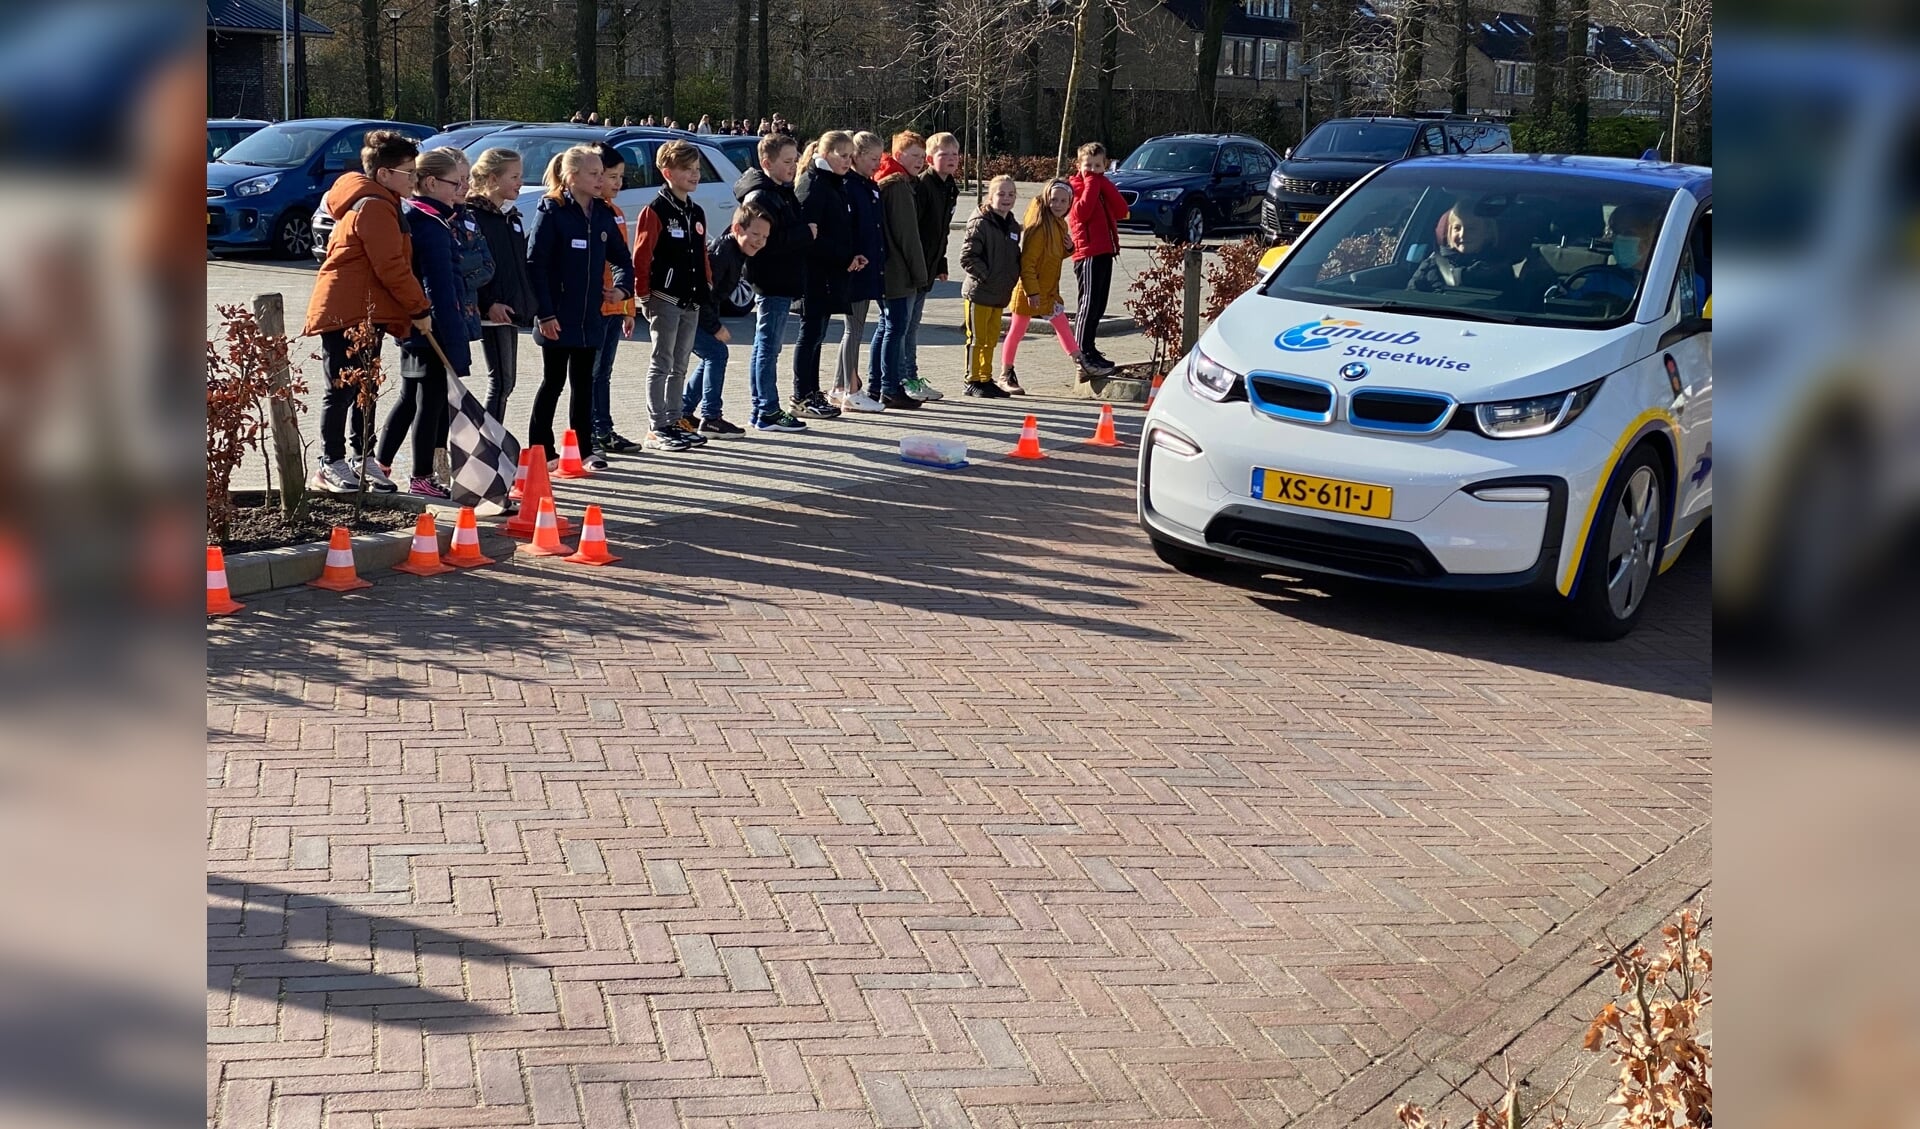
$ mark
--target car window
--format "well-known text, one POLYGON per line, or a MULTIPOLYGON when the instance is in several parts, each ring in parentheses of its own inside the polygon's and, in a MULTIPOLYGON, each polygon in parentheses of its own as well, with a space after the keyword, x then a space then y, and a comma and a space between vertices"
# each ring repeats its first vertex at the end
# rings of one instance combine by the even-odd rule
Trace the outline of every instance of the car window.
POLYGON ((655 145, 649 142, 627 142, 617 147, 625 161, 622 191, 660 187, 662 181, 655 166, 655 145))
POLYGON ((1244 165, 1247 175, 1265 178, 1270 174, 1273 168, 1273 159, 1267 151, 1262 149, 1249 148, 1244 151, 1246 159, 1244 165))
POLYGON ((1670 309, 1677 306, 1680 318, 1702 317, 1711 289, 1711 225, 1712 213, 1710 208, 1702 213, 1689 236, 1676 271, 1673 296, 1670 302, 1670 309))
POLYGON ((1447 127, 1451 151, 1470 154, 1511 151, 1510 136, 1507 127, 1488 123, 1471 122, 1467 123, 1449 123, 1447 127))
POLYGON ((1575 328, 1599 328, 1622 324, 1632 313, 1646 280, 1646 265, 1675 190, 1669 187, 1603 179, 1559 170, 1520 171, 1502 168, 1392 166, 1354 190, 1291 251, 1265 287, 1265 293, 1301 302, 1358 308, 1396 308, 1449 317, 1575 328))
POLYGON ((1447 152, 1445 129, 1438 125, 1427 125, 1420 130, 1411 154, 1415 156, 1432 155, 1440 155, 1447 152))
MULTIPOLYGON (((335 129, 330 126, 321 127, 285 123, 264 128, 235 144, 221 159, 230 162, 281 168, 291 168, 305 164, 323 147, 333 141, 335 129)), ((349 130, 356 167, 359 147, 365 131, 356 136, 349 130)))
POLYGON ((703 151, 700 156, 701 183, 719 183, 723 178, 703 151))
POLYGON ((1294 151, 1294 159, 1340 159, 1386 161, 1396 160, 1404 156, 1416 129, 1411 123, 1396 122, 1351 121, 1328 121, 1314 128, 1294 151))
POLYGON ((1119 168, 1125 170, 1177 173, 1206 173, 1214 170, 1217 145, 1201 142, 1169 141, 1151 141, 1142 145, 1121 162, 1119 168))

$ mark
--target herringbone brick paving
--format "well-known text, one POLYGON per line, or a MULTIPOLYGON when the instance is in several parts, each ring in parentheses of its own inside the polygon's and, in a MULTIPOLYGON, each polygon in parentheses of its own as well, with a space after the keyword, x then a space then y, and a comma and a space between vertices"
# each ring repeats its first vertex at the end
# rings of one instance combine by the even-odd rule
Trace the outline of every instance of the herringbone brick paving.
POLYGON ((1383 1105, 1431 1065, 1564 1038, 1566 999, 1587 976, 1585 939, 1660 917, 1708 882, 1710 670, 1705 553, 1670 572, 1639 634, 1614 646, 1570 643, 1529 608, 1267 578, 1209 584, 1164 570, 1134 526, 1128 455, 1063 450, 1043 464, 901 478, 854 495, 819 494, 612 535, 624 562, 601 571, 526 561, 427 581, 383 574, 367 593, 269 596, 209 629, 209 1122, 230 1129, 499 1126, 907 1126, 1388 1124, 1383 1105))

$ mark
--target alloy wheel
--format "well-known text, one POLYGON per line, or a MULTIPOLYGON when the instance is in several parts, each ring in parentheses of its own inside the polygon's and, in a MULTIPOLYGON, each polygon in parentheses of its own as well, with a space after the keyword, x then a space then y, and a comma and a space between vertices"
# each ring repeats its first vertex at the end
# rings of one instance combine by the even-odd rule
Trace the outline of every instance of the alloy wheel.
POLYGON ((1609 606, 1614 616, 1623 620, 1631 616, 1645 597, 1657 564, 1661 519, 1661 509, 1656 476, 1651 466, 1637 467, 1621 494, 1613 515, 1608 548, 1606 579, 1609 606))

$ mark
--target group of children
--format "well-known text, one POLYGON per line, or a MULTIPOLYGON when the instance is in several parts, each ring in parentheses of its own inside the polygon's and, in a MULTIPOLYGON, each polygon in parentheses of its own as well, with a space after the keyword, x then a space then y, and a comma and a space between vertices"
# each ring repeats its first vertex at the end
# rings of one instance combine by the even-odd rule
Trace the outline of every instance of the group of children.
MULTIPOLYGON (((605 468, 608 453, 683 451, 745 430, 721 414, 723 383, 731 338, 723 318, 755 317, 749 367, 752 428, 790 432, 849 411, 913 410, 942 395, 917 372, 917 336, 930 288, 948 277, 947 234, 958 198, 959 144, 952 134, 899 133, 889 146, 873 133, 830 131, 804 149, 783 133, 762 137, 756 166, 734 186, 738 204, 724 229, 713 233, 692 194, 700 179, 700 151, 682 140, 660 146, 655 160, 665 186, 630 224, 614 201, 625 179, 620 153, 604 143, 573 146, 551 160, 532 232, 514 204, 525 176, 518 153, 490 148, 470 167, 459 149, 418 150, 398 132, 373 131, 361 153, 363 172, 343 176, 324 201, 337 223, 310 304, 305 333, 320 336, 329 380, 322 415, 322 457, 311 484, 323 491, 398 490, 389 467, 412 432, 411 493, 442 499, 448 492, 433 476, 433 451, 447 439, 447 364, 464 379, 478 340, 490 371, 486 411, 501 420, 516 382, 519 334, 531 328, 544 357, 526 441, 558 457, 553 428, 560 394, 569 392, 569 426, 591 442, 583 456, 590 467, 605 468), (363 366, 350 330, 368 319, 401 340, 401 388, 373 450, 348 371, 363 366), (642 316, 651 330, 647 431, 638 443, 615 431, 609 402, 613 359, 642 316), (803 305, 789 400, 780 402, 777 370, 785 329, 797 301, 803 305), (821 353, 835 318, 846 323, 829 390, 822 388, 821 353), (879 311, 862 378, 860 338, 876 304, 879 311)), ((1025 394, 1013 366, 1020 341, 1033 318, 1048 320, 1085 378, 1113 371, 1093 343, 1105 306, 1125 203, 1105 176, 1106 152, 1097 143, 1081 146, 1076 176, 1050 182, 1016 223, 1014 180, 996 177, 967 225, 960 262, 966 308, 967 395, 993 398, 1025 394), (1080 286, 1077 341, 1066 317, 1060 275, 1071 257, 1080 286), (1014 315, 1003 347, 999 337, 1008 308, 1014 315)))

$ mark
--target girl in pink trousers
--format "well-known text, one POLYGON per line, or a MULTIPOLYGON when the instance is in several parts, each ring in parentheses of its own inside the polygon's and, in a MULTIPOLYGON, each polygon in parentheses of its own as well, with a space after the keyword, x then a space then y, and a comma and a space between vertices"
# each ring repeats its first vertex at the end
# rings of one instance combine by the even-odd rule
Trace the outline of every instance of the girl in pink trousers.
POLYGON ((1029 205, 1023 223, 1021 245, 1021 278, 1011 298, 1011 323, 1001 353, 1001 386, 1012 395, 1024 395, 1014 365, 1019 345, 1031 321, 1038 318, 1050 321, 1066 353, 1082 370, 1081 353, 1064 310, 1060 287, 1063 263, 1073 251, 1066 220, 1074 193, 1066 180, 1053 179, 1029 205))

